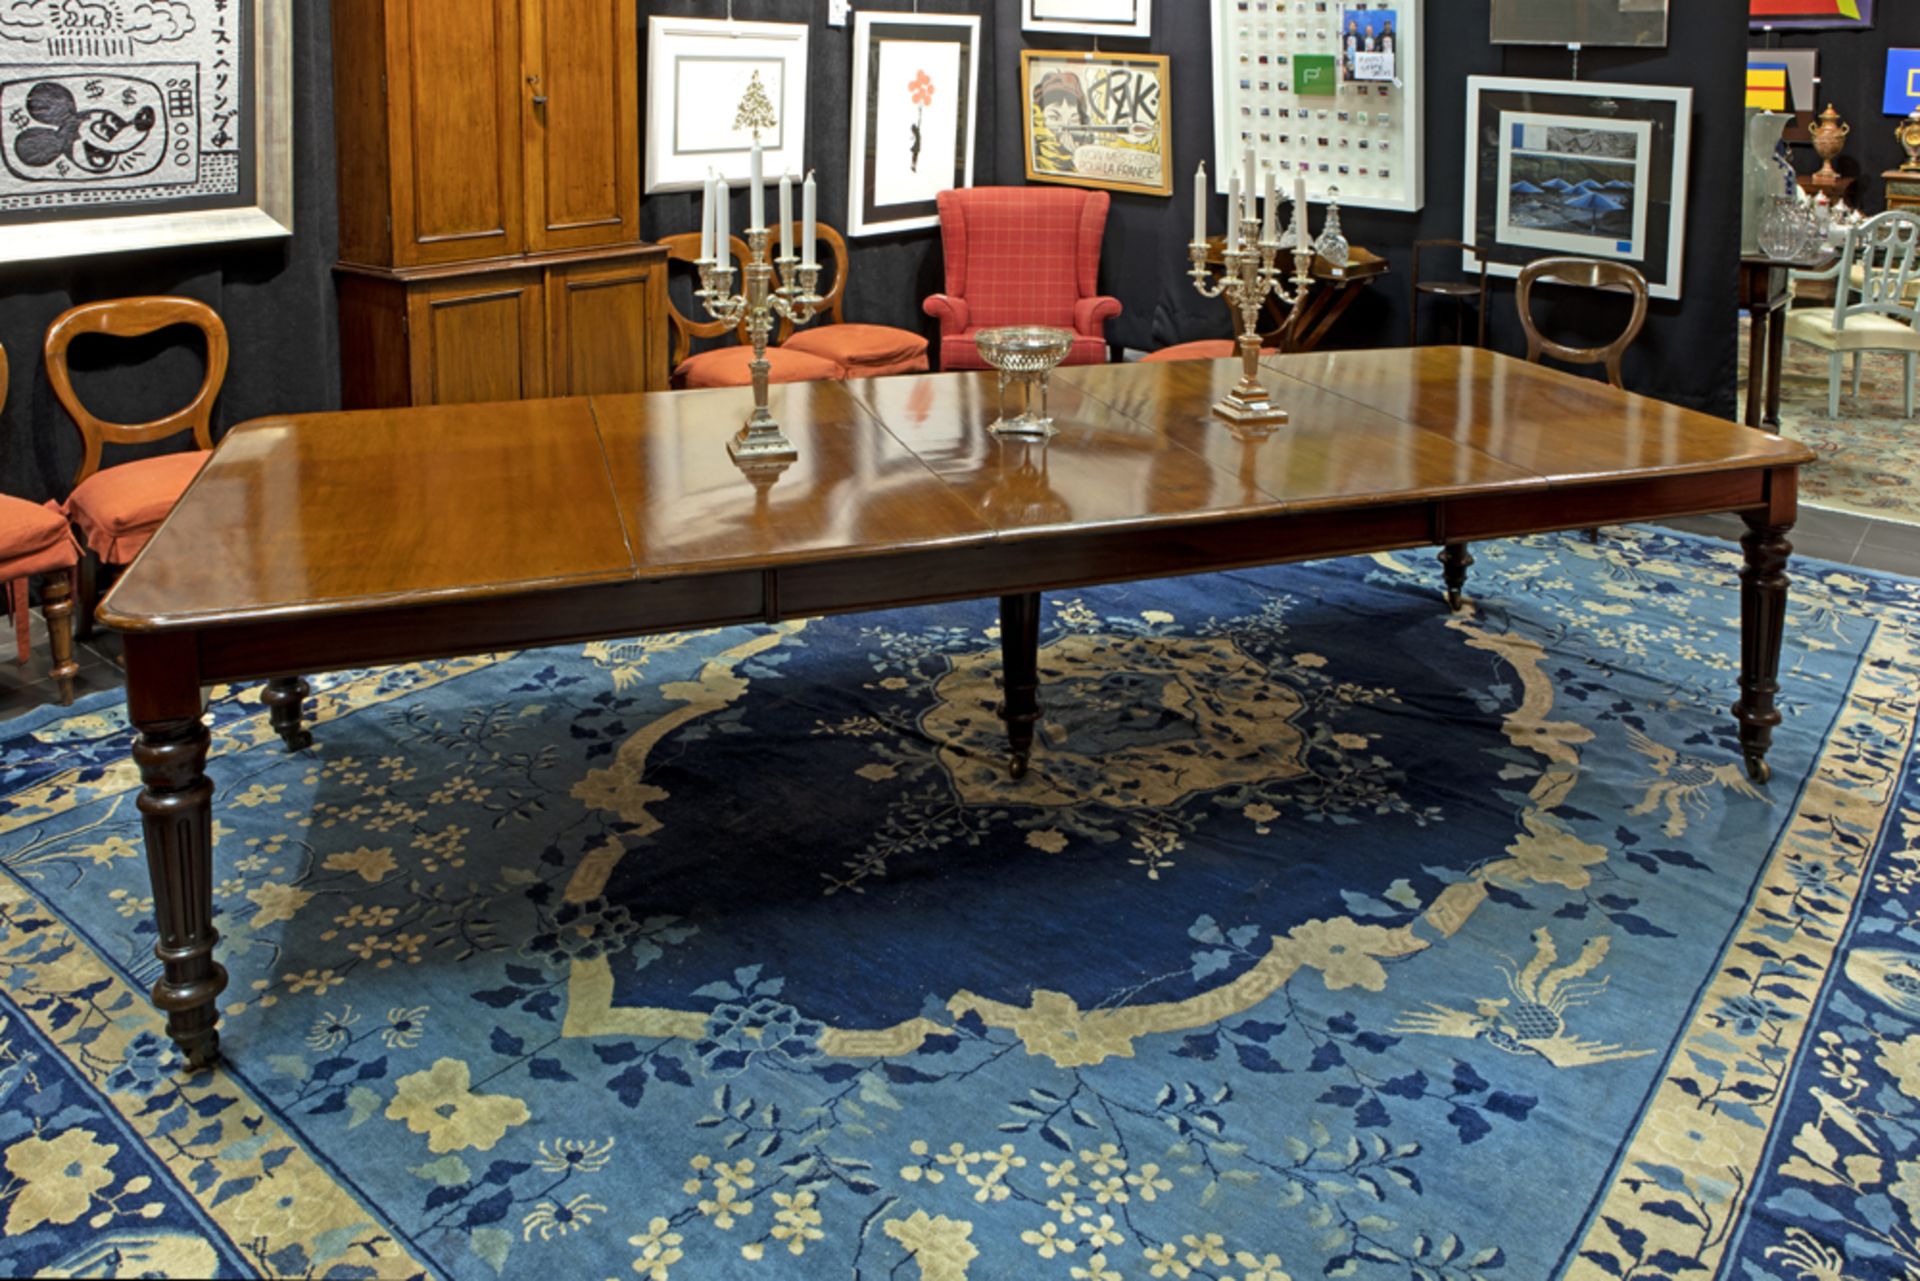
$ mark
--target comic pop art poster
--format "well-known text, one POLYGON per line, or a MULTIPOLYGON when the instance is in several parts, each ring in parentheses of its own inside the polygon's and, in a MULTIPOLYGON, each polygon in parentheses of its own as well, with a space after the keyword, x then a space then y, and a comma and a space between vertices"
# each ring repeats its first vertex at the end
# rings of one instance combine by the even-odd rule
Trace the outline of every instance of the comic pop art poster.
POLYGON ((1024 50, 1022 56, 1027 179, 1163 196, 1172 192, 1172 161, 1168 114, 1170 105, 1168 56, 1094 52, 1083 53, 1024 50))
POLYGON ((65 211, 94 213, 106 207, 208 208, 251 203, 250 7, 230 0, 0 0, 0 223, 41 220, 65 211))

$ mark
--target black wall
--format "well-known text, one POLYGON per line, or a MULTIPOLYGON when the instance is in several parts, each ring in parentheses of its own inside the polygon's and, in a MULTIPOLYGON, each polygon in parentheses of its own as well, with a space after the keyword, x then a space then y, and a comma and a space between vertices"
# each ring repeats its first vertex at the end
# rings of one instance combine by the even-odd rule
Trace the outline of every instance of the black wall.
MULTIPOLYGON (((338 349, 331 268, 337 249, 327 0, 296 3, 296 233, 289 242, 0 267, 0 338, 13 362, 13 387, 0 418, 0 491, 36 499, 65 496, 78 454, 76 435, 51 397, 38 357, 45 325, 72 303, 147 292, 179 292, 207 301, 224 315, 233 339, 233 359, 216 426, 271 413, 332 408, 338 404, 338 349)), ((1669 50, 1649 52, 1590 50, 1582 56, 1581 78, 1692 85, 1697 91, 1683 301, 1659 304, 1627 366, 1630 386, 1721 414, 1732 411, 1735 266, 1745 9, 1735 0, 1675 3, 1669 50)), ((1172 55, 1176 191, 1171 200, 1115 195, 1104 257, 1104 287, 1126 305, 1111 337, 1136 349, 1227 333, 1225 308, 1198 298, 1184 277, 1193 167, 1202 155, 1212 159, 1210 29, 1202 0, 1158 0, 1153 40, 1122 44, 1172 55)), ((1337 345, 1396 345, 1406 341, 1408 248, 1416 237, 1460 235, 1466 77, 1477 72, 1564 78, 1571 62, 1564 51, 1492 48, 1487 42, 1489 0, 1427 0, 1427 206, 1418 216, 1348 211, 1349 237, 1391 259, 1394 274, 1370 288, 1333 337, 1337 345)), ((818 174, 822 218, 845 224, 852 29, 825 25, 826 0, 733 0, 736 18, 812 21, 808 160, 818 174)), ((1017 52, 1024 46, 1086 47, 1080 39, 1024 35, 1017 0, 920 0, 921 11, 983 14, 976 183, 1023 182, 1017 52)), ((139 420, 187 399, 198 380, 199 362, 191 347, 162 338, 126 346, 92 339, 75 349, 81 390, 104 415, 139 420)), ((848 318, 932 330, 919 301, 942 286, 937 231, 855 241, 848 318)), ((662 195, 646 199, 642 227, 649 236, 698 227, 694 196, 662 195)), ((1496 285, 1492 342, 1506 351, 1521 349, 1510 288, 1496 285)), ((1822 73, 1835 88, 1879 78, 1864 75, 1842 37, 1822 73)), ((720 16, 720 0, 635 0, 642 13, 720 16)), ((1605 309, 1565 302, 1551 322, 1605 328, 1605 309)), ((912 11, 912 0, 855 0, 863 10, 912 11)), ((1429 319, 1429 336, 1451 323, 1437 310, 1429 319)), ((1863 135, 1878 114, 1861 109, 1863 135)))
MULTIPOLYGON (((1911 0, 1882 0, 1876 7, 1876 27, 1870 31, 1752 32, 1751 47, 1814 48, 1819 51, 1819 112, 1831 103, 1852 126, 1846 153, 1834 165, 1839 172, 1856 178, 1852 204, 1872 212, 1884 209, 1885 194, 1881 174, 1905 161, 1905 153, 1892 135, 1899 118, 1882 115, 1887 50, 1897 47, 1920 47, 1920 7, 1911 0)), ((1820 167, 1820 159, 1809 144, 1790 148, 1801 173, 1812 173, 1820 167)))

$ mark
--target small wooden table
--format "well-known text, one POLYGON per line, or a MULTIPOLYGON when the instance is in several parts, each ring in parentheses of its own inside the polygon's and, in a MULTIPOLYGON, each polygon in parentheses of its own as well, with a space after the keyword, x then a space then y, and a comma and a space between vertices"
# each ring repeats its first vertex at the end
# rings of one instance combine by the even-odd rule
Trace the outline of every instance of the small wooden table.
MULTIPOLYGON (((1316 253, 1311 271, 1316 283, 1300 313, 1290 325, 1287 310, 1270 294, 1264 302, 1263 317, 1267 325, 1261 332, 1263 346, 1291 353, 1316 351, 1331 329, 1361 295, 1357 287, 1389 273, 1389 261, 1361 247, 1352 246, 1346 266, 1337 267, 1316 253)), ((1224 261, 1224 237, 1209 239, 1207 261, 1220 266, 1224 261)), ((1291 280, 1293 262, 1290 251, 1281 255, 1279 262, 1291 280)), ((1234 324, 1239 325, 1238 313, 1234 312, 1234 324)))
POLYGON ((1803 262, 1784 262, 1761 255, 1743 255, 1740 261, 1738 305, 1750 318, 1748 374, 1744 422, 1750 427, 1778 426, 1786 311, 1790 299, 1789 282, 1792 271, 1815 273, 1832 270, 1841 255, 1839 250, 1829 248, 1822 254, 1803 262))
POLYGON ((1061 432, 1046 446, 1004 442, 986 433, 998 404, 989 372, 779 386, 773 403, 800 455, 783 474, 741 471, 723 448, 751 401, 741 389, 304 415, 256 420, 230 430, 164 525, 102 604, 100 620, 121 631, 163 974, 152 995, 190 1064, 217 1057, 216 1000, 227 979, 215 956, 205 685, 267 678, 272 723, 293 748, 311 741, 300 720, 304 673, 569 642, 994 596, 1001 598, 1004 704, 1014 771, 1024 770, 1037 722, 1040 591, 1440 543, 1450 590, 1464 582, 1469 541, 1599 524, 1735 510, 1746 519, 1742 661, 1735 715, 1748 771, 1762 780, 1773 728, 1798 468, 1812 456, 1797 443, 1473 347, 1275 356, 1264 377, 1293 420, 1275 432, 1237 436, 1209 410, 1241 375, 1237 360, 1077 367, 1056 372, 1051 405, 1061 432))

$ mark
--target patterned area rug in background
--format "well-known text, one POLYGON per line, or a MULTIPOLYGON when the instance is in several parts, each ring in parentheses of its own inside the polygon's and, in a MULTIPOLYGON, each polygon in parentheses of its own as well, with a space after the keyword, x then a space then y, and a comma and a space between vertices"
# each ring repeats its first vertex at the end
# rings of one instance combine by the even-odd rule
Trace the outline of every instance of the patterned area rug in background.
POLYGON ((1003 775, 992 608, 968 605, 481 658, 323 680, 313 750, 281 752, 252 691, 215 691, 216 881, 227 1067, 181 1076, 142 992, 156 968, 125 731, 113 703, 46 709, 0 730, 0 1274, 44 1275, 845 1278, 1274 1281, 1289 1277, 1864 1279, 1920 1269, 1920 807, 1910 763, 1920 670, 1920 584, 1807 565, 1794 600, 1772 783, 1745 782, 1727 714, 1737 663, 1735 556, 1717 544, 1646 530, 1478 547, 1472 611, 1446 614, 1430 556, 1391 556, 1048 596, 1042 661, 1048 722, 1030 779, 1003 775))
MULTIPOLYGON (((1803 442, 1817 453, 1819 462, 1801 471, 1801 499, 1804 504, 1908 523, 1920 523, 1920 449, 1915 448, 1920 419, 1905 419, 1901 386, 1905 368, 1899 354, 1867 353, 1863 358, 1860 396, 1851 395, 1851 358, 1843 376, 1840 418, 1828 417, 1828 366, 1826 353, 1804 344, 1788 342, 1783 356, 1780 413, 1780 433, 1803 442)), ((1749 322, 1741 319, 1738 414, 1744 419, 1749 322)))

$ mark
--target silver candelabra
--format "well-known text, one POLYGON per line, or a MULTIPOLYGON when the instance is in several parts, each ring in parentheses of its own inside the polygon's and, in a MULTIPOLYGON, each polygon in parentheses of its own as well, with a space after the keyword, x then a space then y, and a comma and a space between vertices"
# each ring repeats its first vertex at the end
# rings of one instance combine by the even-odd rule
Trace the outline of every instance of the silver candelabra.
POLYGON ((1261 342, 1257 323, 1269 293, 1287 309, 1287 328, 1311 291, 1314 250, 1307 242, 1301 225, 1307 214, 1296 199, 1293 214, 1294 223, 1278 238, 1262 238, 1262 221, 1254 215, 1254 201, 1247 200, 1236 240, 1229 238, 1219 279, 1215 282, 1208 268, 1208 243, 1198 238, 1190 245, 1191 277, 1198 292, 1207 299, 1225 296, 1240 318, 1239 348, 1243 364, 1242 378, 1232 391, 1212 408, 1215 415, 1241 428, 1267 427, 1288 422, 1288 412, 1276 405, 1258 377, 1261 342), (1280 255, 1287 244, 1293 244, 1294 270, 1290 284, 1279 265, 1280 255))
POLYGON ((748 258, 744 267, 745 293, 732 293, 734 269, 730 259, 704 259, 699 265, 702 288, 696 294, 710 315, 733 328, 745 323, 754 354, 750 367, 755 406, 743 427, 728 443, 729 454, 742 463, 789 461, 797 458, 797 451, 769 409, 770 366, 766 353, 776 316, 801 326, 812 320, 826 300, 816 293, 819 266, 787 255, 768 262, 769 232, 765 227, 747 229, 748 258))

